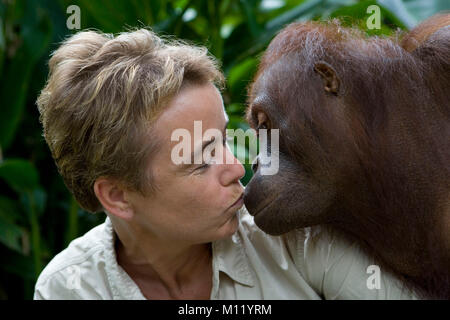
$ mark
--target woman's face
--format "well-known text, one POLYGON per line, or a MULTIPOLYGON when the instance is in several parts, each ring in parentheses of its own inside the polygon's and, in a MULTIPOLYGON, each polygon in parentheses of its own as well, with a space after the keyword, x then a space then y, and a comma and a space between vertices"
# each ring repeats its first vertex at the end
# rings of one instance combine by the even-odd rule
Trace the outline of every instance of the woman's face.
POLYGON ((221 95, 213 84, 185 87, 169 104, 168 108, 162 113, 155 125, 156 138, 162 142, 159 152, 152 157, 151 163, 148 168, 152 173, 153 181, 159 189, 149 197, 143 197, 136 193, 130 194, 130 199, 139 225, 155 237, 195 244, 209 242, 232 235, 236 230, 238 225, 237 210, 243 205, 231 206, 243 194, 243 187, 239 180, 245 173, 244 167, 234 156, 226 144, 225 130, 228 119, 224 109, 221 95), (190 134, 191 151, 201 153, 203 143, 211 139, 202 139, 204 131, 213 128, 223 133, 223 138, 212 143, 223 151, 223 161, 205 166, 205 162, 190 165, 177 164, 172 161, 172 149, 183 140, 171 141, 172 133, 177 129, 186 129, 190 134), (201 135, 194 136, 194 121, 201 121, 201 135))

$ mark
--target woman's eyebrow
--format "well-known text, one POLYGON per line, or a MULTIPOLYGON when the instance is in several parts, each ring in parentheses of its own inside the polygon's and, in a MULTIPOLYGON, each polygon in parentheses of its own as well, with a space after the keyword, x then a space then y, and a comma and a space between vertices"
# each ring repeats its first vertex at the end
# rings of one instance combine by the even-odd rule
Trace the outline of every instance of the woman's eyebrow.
MULTIPOLYGON (((201 152, 203 154, 204 149, 210 144, 214 142, 215 141, 215 137, 212 137, 211 140, 207 141, 204 141, 202 145, 201 152)), ((226 129, 229 123, 229 120, 227 120, 225 124, 224 128, 222 131, 223 138, 226 134, 226 129)), ((197 149, 197 153, 194 149, 191 154, 191 164, 194 164, 194 155, 199 152, 197 149)))
MULTIPOLYGON (((191 154, 191 158, 190 158, 192 166, 193 165, 197 163, 194 163, 195 158, 193 157, 201 151, 201 154, 203 154, 203 152, 206 147, 207 146, 215 141, 215 137, 213 135, 209 141, 205 141, 202 143, 202 147, 201 150, 193 150, 191 154)), ((199 163, 198 163, 196 164, 201 164, 199 163)))
MULTIPOLYGON (((194 164, 195 154, 200 152, 199 150, 193 150, 191 154, 190 161, 190 163, 185 163, 181 165, 180 170, 187 170, 197 164, 195 162, 194 164)), ((211 140, 203 142, 201 149, 201 154, 203 154, 204 149, 209 145, 215 141, 215 137, 212 137, 211 140)), ((226 134, 226 130, 229 123, 229 120, 227 120, 225 124, 224 128, 222 132, 223 136, 227 135, 226 134)))

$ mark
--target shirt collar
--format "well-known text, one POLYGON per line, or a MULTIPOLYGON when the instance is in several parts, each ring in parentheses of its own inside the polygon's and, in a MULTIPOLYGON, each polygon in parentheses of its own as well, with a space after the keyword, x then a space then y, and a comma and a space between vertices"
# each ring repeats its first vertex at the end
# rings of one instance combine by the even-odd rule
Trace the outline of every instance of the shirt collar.
MULTIPOLYGON (((248 264, 248 259, 238 232, 231 237, 219 240, 212 243, 213 259, 213 266, 216 266, 218 271, 224 272, 233 280, 247 286, 254 287, 254 276, 248 264)), ((145 299, 140 291, 138 287, 125 271, 121 267, 117 262, 115 247, 116 236, 111 221, 107 215, 105 222, 105 236, 104 240, 106 265, 105 266, 107 275, 113 294, 116 299, 145 299)), ((215 267, 212 272, 216 272, 215 267)))
POLYGON ((105 228, 104 246, 105 248, 105 269, 114 299, 146 300, 145 298, 137 285, 126 272, 117 262, 115 247, 116 238, 117 236, 113 228, 110 218, 107 216, 104 224, 105 228))
POLYGON ((230 238, 223 239, 213 242, 212 246, 213 250, 213 263, 216 265, 218 270, 227 274, 233 280, 247 286, 254 286, 254 276, 248 263, 248 258, 243 246, 242 241, 239 235, 239 230, 230 238))

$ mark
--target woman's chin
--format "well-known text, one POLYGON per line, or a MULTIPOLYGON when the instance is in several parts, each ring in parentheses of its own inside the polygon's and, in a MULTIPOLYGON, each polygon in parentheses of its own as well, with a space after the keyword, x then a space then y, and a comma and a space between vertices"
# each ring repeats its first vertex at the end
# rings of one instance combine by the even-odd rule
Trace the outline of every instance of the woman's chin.
POLYGON ((219 229, 219 235, 218 240, 230 237, 237 231, 239 224, 239 219, 238 210, 236 210, 235 214, 230 217, 219 229))

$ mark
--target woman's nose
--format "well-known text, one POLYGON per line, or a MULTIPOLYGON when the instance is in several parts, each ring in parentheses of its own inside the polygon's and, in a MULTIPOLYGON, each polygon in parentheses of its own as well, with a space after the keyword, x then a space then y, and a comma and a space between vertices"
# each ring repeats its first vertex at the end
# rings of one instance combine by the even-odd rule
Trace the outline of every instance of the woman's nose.
POLYGON ((225 183, 227 184, 241 179, 245 174, 245 169, 241 162, 236 158, 231 150, 227 147, 226 150, 226 164, 228 171, 227 169, 226 179, 225 183))

